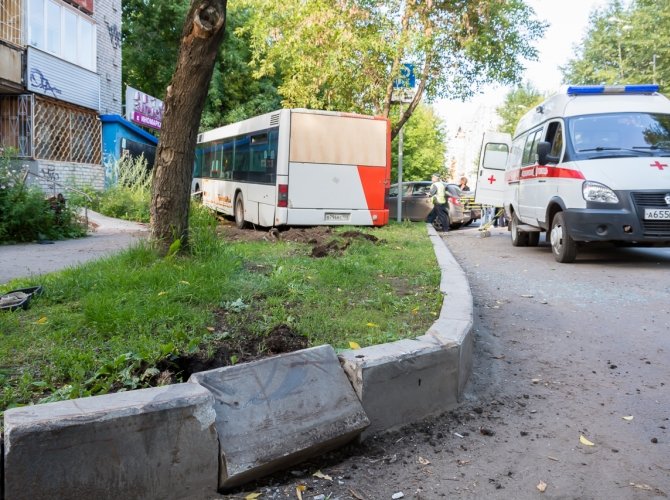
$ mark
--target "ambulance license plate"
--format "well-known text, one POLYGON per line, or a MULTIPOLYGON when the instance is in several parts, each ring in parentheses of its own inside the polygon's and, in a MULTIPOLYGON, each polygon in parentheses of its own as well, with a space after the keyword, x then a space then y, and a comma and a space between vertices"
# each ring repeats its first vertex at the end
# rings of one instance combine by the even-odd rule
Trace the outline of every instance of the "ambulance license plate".
POLYGON ((670 209, 645 209, 644 216, 645 220, 670 220, 670 209))
POLYGON ((346 222, 350 220, 350 214, 348 213, 325 213, 325 221, 331 221, 346 222))

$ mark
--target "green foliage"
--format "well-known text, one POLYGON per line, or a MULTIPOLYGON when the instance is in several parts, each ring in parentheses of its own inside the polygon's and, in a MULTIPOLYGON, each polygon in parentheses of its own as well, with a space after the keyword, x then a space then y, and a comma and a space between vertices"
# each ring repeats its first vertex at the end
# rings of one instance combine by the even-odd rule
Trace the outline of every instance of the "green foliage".
MULTIPOLYGON (((426 105, 419 105, 404 127, 403 154, 403 180, 428 180, 433 172, 443 172, 446 152, 446 142, 443 120, 435 114, 433 109, 426 105)), ((393 140, 392 151, 392 173, 391 178, 393 183, 397 178, 398 156, 398 138, 393 140)))
POLYGON ((529 110, 544 100, 544 96, 536 89, 530 83, 526 83, 509 92, 505 97, 503 104, 495 110, 502 120, 502 124, 499 127, 499 131, 513 134, 520 118, 529 110))
POLYGON ((115 164, 116 184, 100 194, 97 204, 97 209, 105 215, 112 217, 128 220, 144 222, 150 222, 150 208, 152 173, 148 168, 146 159, 142 156, 134 158, 129 156, 125 156, 115 164))
MULTIPOLYGON (((262 338, 278 325, 290 325, 298 334, 307 337, 310 345, 329 343, 338 348, 347 348, 351 340, 364 346, 423 334, 440 310, 439 272, 424 224, 393 224, 384 228, 363 230, 383 240, 376 245, 361 238, 354 239, 343 254, 316 259, 311 257, 311 244, 284 242, 211 240, 211 219, 198 212, 191 220, 191 242, 203 252, 189 258, 162 259, 146 244, 105 259, 41 277, 44 293, 25 311, 0 314, 0 381, 4 387, 0 397, 0 409, 37 401, 52 401, 156 385, 160 362, 191 354, 210 341, 236 335, 262 338), (198 241, 203 234, 207 242, 198 241)), ((28 286, 28 282, 20 280, 2 286, 2 290, 28 286)), ((352 228, 336 228, 331 237, 341 239, 341 233, 352 228)), ((231 355, 230 363, 238 362, 237 354, 231 355)))
MULTIPOLYGON (((163 99, 175 67, 181 38, 181 30, 190 2, 186 0, 123 0, 123 50, 122 69, 123 81, 129 85, 151 95, 163 99)), ((251 77, 249 40, 236 34, 236 28, 248 21, 249 12, 229 3, 226 31, 214 71, 201 121, 201 129, 205 130, 278 109, 280 104, 276 88, 279 80, 275 78, 255 79, 251 77)))
POLYGON ((670 25, 670 1, 636 0, 629 3, 627 7, 619 1, 615 0, 603 8, 592 13, 588 30, 579 46, 576 57, 561 68, 564 82, 572 84, 602 84, 659 83, 662 92, 668 92, 670 83, 670 60, 663 49, 670 44, 670 32, 658 27, 670 25))
POLYGON ((256 77, 285 75, 279 87, 284 106, 344 110, 380 114, 390 108, 389 84, 399 75, 398 62, 414 62, 418 80, 425 84, 425 94, 429 102, 437 97, 462 98, 469 96, 482 85, 495 81, 507 83, 516 82, 521 71, 521 60, 536 58, 536 50, 530 43, 541 36, 545 27, 535 18, 534 11, 521 0, 506 1, 434 2, 405 2, 393 0, 242 0, 253 12, 253 19, 237 32, 250 33, 256 77))
POLYGON ((39 188, 26 186, 23 172, 13 160, 14 152, 8 149, 0 154, 0 243, 7 242, 25 242, 48 239, 55 240, 83 236, 87 229, 76 219, 76 208, 70 203, 55 199, 49 200, 39 188))

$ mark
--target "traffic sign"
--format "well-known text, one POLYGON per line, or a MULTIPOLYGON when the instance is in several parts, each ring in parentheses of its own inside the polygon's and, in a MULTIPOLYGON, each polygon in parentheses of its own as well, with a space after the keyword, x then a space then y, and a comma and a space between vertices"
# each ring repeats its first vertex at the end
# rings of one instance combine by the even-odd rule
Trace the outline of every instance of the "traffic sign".
POLYGON ((416 85, 416 80, 414 72, 414 65, 407 63, 403 63, 400 68, 400 76, 393 81, 393 88, 414 88, 416 85))

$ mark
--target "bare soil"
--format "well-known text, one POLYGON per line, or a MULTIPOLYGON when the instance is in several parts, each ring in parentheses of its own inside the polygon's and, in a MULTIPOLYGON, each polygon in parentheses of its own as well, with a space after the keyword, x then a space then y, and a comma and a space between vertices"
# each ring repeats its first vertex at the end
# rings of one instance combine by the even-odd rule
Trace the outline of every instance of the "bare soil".
MULTIPOLYGON (((246 326, 255 322, 255 315, 260 315, 263 311, 247 311, 242 318, 238 315, 232 320, 230 311, 219 307, 214 313, 215 323, 211 328, 212 332, 218 335, 217 339, 202 344, 196 352, 172 357, 162 361, 156 366, 160 373, 153 382, 157 384, 174 383, 187 380, 192 373, 223 367, 307 348, 309 339, 295 332, 290 326, 282 324, 274 327, 268 332, 259 334, 250 331, 246 326)), ((317 258, 342 255, 354 239, 361 239, 375 243, 384 243, 373 235, 353 230, 335 234, 330 227, 325 226, 298 228, 288 228, 280 231, 274 228, 267 230, 239 229, 231 221, 223 220, 217 229, 221 237, 230 241, 286 241, 312 245, 311 256, 317 258)), ((267 265, 248 263, 246 269, 252 272, 266 273, 271 270, 267 265)))

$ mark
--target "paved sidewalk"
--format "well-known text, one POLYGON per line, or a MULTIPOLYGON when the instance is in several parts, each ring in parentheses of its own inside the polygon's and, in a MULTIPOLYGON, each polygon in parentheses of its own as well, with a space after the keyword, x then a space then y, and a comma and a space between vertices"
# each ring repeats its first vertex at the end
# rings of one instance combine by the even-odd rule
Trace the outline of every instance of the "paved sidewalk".
POLYGON ((92 260, 100 258, 128 247, 145 237, 148 233, 148 225, 110 218, 88 209, 89 228, 91 228, 87 237, 69 240, 56 241, 51 244, 44 244, 34 243, 0 246, 0 285, 16 278, 28 277, 56 271, 92 260))

